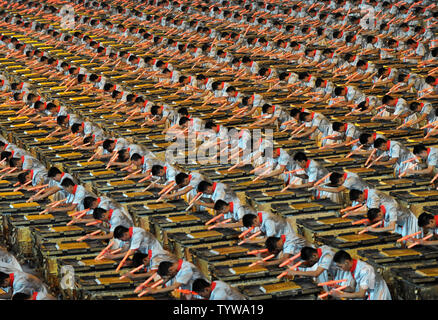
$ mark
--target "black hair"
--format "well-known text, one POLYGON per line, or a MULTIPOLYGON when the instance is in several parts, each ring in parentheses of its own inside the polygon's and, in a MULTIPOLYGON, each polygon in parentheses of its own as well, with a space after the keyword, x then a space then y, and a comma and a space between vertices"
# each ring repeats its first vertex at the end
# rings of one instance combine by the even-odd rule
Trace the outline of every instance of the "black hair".
POLYGON ((29 300, 31 297, 32 296, 23 292, 18 292, 16 293, 12 296, 11 300, 29 300))
POLYGON ((139 251, 136 251, 133 256, 132 261, 133 267, 138 267, 144 264, 143 261, 148 255, 143 253, 139 251))
POLYGON ((317 253, 317 249, 311 247, 307 247, 307 246, 301 249, 300 255, 301 259, 305 261, 309 261, 312 257, 313 254, 317 253))
POLYGON ((333 261, 336 263, 344 263, 346 260, 351 261, 352 259, 350 255, 346 251, 342 250, 336 252, 333 258, 333 261))
POLYGON ((339 181, 343 176, 344 175, 337 172, 332 172, 332 173, 329 178, 330 179, 330 183, 334 185, 336 185, 340 182, 339 181))
POLYGON ((431 214, 424 212, 420 214, 418 218, 418 226, 421 228, 425 226, 430 223, 430 220, 434 220, 434 216, 431 214))
POLYGON ((64 121, 67 117, 68 116, 63 116, 63 115, 61 116, 57 116, 57 124, 59 125, 63 125, 64 121))
POLYGON ((71 127, 71 132, 75 134, 76 133, 80 130, 78 129, 83 125, 80 123, 74 123, 71 127))
POLYGON ((342 94, 344 89, 343 87, 337 86, 334 91, 335 95, 338 96, 342 94))
POLYGON ((186 117, 181 117, 178 123, 180 126, 184 125, 185 123, 190 121, 190 119, 186 117))
POLYGON ((228 204, 228 203, 223 200, 217 200, 214 205, 214 210, 215 210, 219 211, 224 209, 228 204))
POLYGON ((333 131, 338 131, 342 128, 343 124, 344 123, 338 122, 334 122, 333 121, 332 126, 333 131))
POLYGON ((376 208, 372 208, 368 210, 367 215, 368 220, 372 222, 376 219, 380 211, 380 209, 376 208))
POLYGON ((382 103, 385 104, 386 104, 393 100, 393 97, 389 96, 390 95, 385 95, 382 99, 382 103))
POLYGON ((244 227, 248 228, 252 227, 253 223, 253 220, 257 218, 257 216, 253 214, 249 213, 250 214, 245 214, 242 218, 242 222, 244 227))
POLYGON ((141 159, 142 157, 140 154, 136 153, 135 153, 131 156, 130 160, 133 161, 137 161, 141 159))
POLYGON ((113 234, 114 238, 119 239, 121 239, 126 232, 129 232, 129 229, 121 225, 118 225, 114 230, 113 234))
POLYGON ((26 170, 26 171, 19 174, 17 178, 19 180, 17 181, 21 183, 19 184, 25 184, 26 182, 26 178, 29 173, 29 170, 26 170))
POLYGON ((159 173, 161 169, 162 171, 163 167, 160 165, 153 165, 151 171, 151 172, 153 176, 157 176, 159 173))
POLYGON ((51 178, 55 177, 58 174, 62 174, 62 172, 56 167, 51 167, 48 171, 48 177, 51 178))
POLYGON ((182 172, 178 173, 175 177, 175 181, 177 185, 179 185, 183 183, 185 179, 189 177, 186 173, 182 172))
POLYGON ((413 152, 415 155, 419 154, 424 151, 427 151, 427 149, 423 144, 419 144, 415 146, 414 145, 413 152))
POLYGON ((201 192, 204 193, 207 189, 209 187, 213 185, 209 182, 204 180, 205 181, 201 181, 198 185, 197 188, 197 192, 201 192))
POLYGON ((277 248, 277 242, 281 239, 278 237, 270 236, 272 237, 268 237, 265 242, 265 245, 268 250, 269 253, 275 253, 278 251, 277 248))
POLYGON ((113 142, 114 144, 114 140, 108 139, 106 139, 103 143, 103 148, 106 150, 108 150, 110 147, 113 142))
POLYGON ((386 140, 382 138, 377 138, 374 142, 374 148, 378 148, 385 143, 386 143, 386 140))
POLYGON ((63 179, 63 180, 61 184, 61 186, 65 188, 66 187, 76 186, 75 185, 75 184, 70 178, 67 178, 63 179))
POLYGON ((9 166, 12 167, 17 167, 18 163, 21 159, 17 158, 11 158, 9 161, 9 166))
POLYGON ((3 281, 9 278, 9 274, 5 273, 0 271, 0 283, 5 282, 3 281))
POLYGON ((272 107, 271 105, 266 103, 266 105, 265 103, 262 107, 262 112, 265 113, 269 110, 268 109, 272 107))
POLYGON ((98 201, 97 200, 96 198, 91 196, 88 196, 83 199, 83 205, 85 209, 90 209, 92 204, 93 204, 94 201, 98 201))
POLYGON ((305 153, 300 151, 298 152, 294 155, 293 160, 299 162, 303 161, 307 161, 308 159, 305 153))
POLYGON ((210 283, 209 283, 205 280, 201 278, 199 278, 195 280, 192 285, 192 290, 197 293, 204 291, 206 288, 210 287, 210 283))
POLYGON ((354 201, 358 200, 359 196, 363 194, 363 192, 359 190, 355 189, 351 189, 349 193, 350 200, 353 201, 354 201))
POLYGON ((426 83, 428 84, 432 84, 436 81, 435 77, 431 76, 427 76, 425 80, 426 83))
POLYGON ((361 133, 359 137, 359 142, 364 145, 367 144, 368 139, 372 136, 370 133, 361 133))
POLYGON ((93 210, 93 215, 94 219, 100 220, 107 211, 105 209, 101 208, 98 207, 93 210))
POLYGON ((159 264, 157 272, 160 277, 166 277, 169 273, 170 266, 171 268, 173 264, 173 263, 169 261, 163 261, 159 264))

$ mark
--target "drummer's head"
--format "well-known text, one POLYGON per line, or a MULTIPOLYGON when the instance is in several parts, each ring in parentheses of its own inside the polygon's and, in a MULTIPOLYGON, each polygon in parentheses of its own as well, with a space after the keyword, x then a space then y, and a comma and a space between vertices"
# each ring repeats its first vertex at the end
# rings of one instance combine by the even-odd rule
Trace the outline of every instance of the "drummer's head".
POLYGON ((210 297, 212 290, 211 284, 209 283, 205 280, 201 278, 194 280, 192 287, 193 291, 195 292, 202 297, 206 299, 207 299, 210 297))
POLYGON ((344 271, 350 271, 353 265, 353 260, 351 256, 346 252, 347 251, 341 250, 335 253, 333 260, 336 264, 337 267, 344 271))
POLYGON ((423 229, 423 233, 427 232, 428 230, 437 228, 437 224, 438 219, 435 219, 435 216, 431 214, 424 212, 418 217, 418 226, 423 229))
POLYGON ((128 241, 131 239, 131 235, 130 234, 129 229, 123 226, 119 225, 114 230, 114 234, 113 232, 114 238, 118 239, 122 241, 128 241))
POLYGON ((359 137, 359 142, 363 145, 372 145, 374 143, 374 139, 372 134, 366 133, 361 133, 359 137))
POLYGON ((0 271, 0 287, 3 288, 7 288, 11 286, 10 283, 10 278, 9 274, 5 273, 0 271))
POLYGON ((364 201, 365 199, 365 197, 364 192, 356 189, 351 189, 349 193, 350 200, 353 201, 359 202, 359 203, 364 201))
POLYGON ((367 215, 368 220, 372 223, 375 223, 380 221, 385 218, 384 217, 385 214, 382 209, 378 208, 373 208, 368 210, 367 215))
POLYGON ((179 270, 178 269, 179 262, 171 263, 173 262, 167 261, 163 261, 159 264, 157 274, 162 278, 172 279, 171 278, 175 277, 179 270))
POLYGON ((305 261, 304 264, 307 267, 311 267, 316 263, 318 262, 320 258, 320 254, 318 250, 314 248, 310 247, 303 247, 301 250, 301 256, 300 254, 301 259, 305 261))
POLYGON ((308 159, 304 152, 299 151, 294 155, 293 159, 301 168, 305 168, 307 163, 308 159))
POLYGON ((375 148, 381 151, 386 151, 388 150, 387 141, 385 139, 381 138, 377 138, 374 142, 374 148, 375 148))
POLYGON ((343 184, 345 180, 344 177, 344 175, 337 172, 333 172, 330 176, 329 178, 332 185, 339 186, 343 184))
POLYGON ((197 192, 199 192, 207 194, 212 194, 213 192, 213 184, 210 183, 204 180, 199 183, 197 188, 197 192))
POLYGON ((277 254, 282 251, 284 243, 283 239, 279 237, 268 237, 265 242, 266 248, 267 248, 269 253, 272 254, 277 254))
POLYGON ((224 214, 229 212, 230 211, 230 207, 229 203, 228 203, 223 200, 218 200, 215 202, 214 209, 218 215, 220 214, 224 214))
POLYGON ((260 226, 261 223, 257 216, 253 214, 245 214, 242 218, 242 220, 243 226, 247 228, 256 227, 260 226))
POLYGON ((427 159, 428 155, 428 150, 423 144, 419 144, 415 146, 414 145, 413 151, 414 155, 423 159, 427 159))

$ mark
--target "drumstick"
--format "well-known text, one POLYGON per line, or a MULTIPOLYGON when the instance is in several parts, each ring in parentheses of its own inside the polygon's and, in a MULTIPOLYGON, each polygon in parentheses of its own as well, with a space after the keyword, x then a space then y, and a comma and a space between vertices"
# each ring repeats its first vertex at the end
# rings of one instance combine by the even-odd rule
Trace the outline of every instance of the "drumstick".
POLYGON ((328 174, 316 182, 312 188, 316 187, 317 186, 323 182, 332 175, 332 172, 328 174))
POLYGON ((355 210, 350 210, 350 212, 345 213, 347 214, 342 215, 342 218, 344 218, 351 214, 352 212, 353 211, 357 211, 357 209, 361 208, 363 205, 361 205, 355 210))
POLYGON ((294 270, 300 266, 300 265, 304 263, 304 261, 300 261, 294 265, 288 268, 291 270, 294 270))
POLYGON ((91 209, 83 209, 85 210, 78 211, 68 215, 71 217, 73 217, 81 214, 85 212, 85 213, 91 209))
POLYGON ((243 232, 239 235, 239 238, 243 238, 244 237, 254 229, 256 227, 252 227, 247 230, 243 232))
POLYGON ((263 253, 268 252, 268 249, 261 249, 259 250, 255 250, 247 252, 248 255, 256 255, 260 253, 263 253))
POLYGON ((369 223, 369 219, 365 218, 366 219, 357 220, 359 221, 352 222, 352 225, 355 225, 365 223, 369 223))
POLYGON ((384 222, 382 221, 384 220, 380 221, 366 228, 359 232, 358 233, 358 234, 362 234, 370 230, 367 229, 376 227, 384 222))
MULTIPOLYGON (((434 236, 432 235, 434 234, 431 234, 421 239, 422 240, 424 241, 429 239, 434 236)), ((414 243, 408 246, 407 248, 411 248, 419 244, 419 242, 414 242, 414 243)))
POLYGON ((126 180, 135 175, 141 172, 143 170, 141 169, 140 169, 136 171, 131 173, 131 174, 128 175, 123 178, 123 180, 126 180))
POLYGON ((397 242, 401 242, 408 239, 416 236, 417 235, 421 234, 422 232, 423 231, 420 231, 416 232, 412 234, 410 234, 401 238, 396 241, 397 242))
POLYGON ((143 288, 150 282, 152 281, 155 276, 156 276, 157 272, 154 272, 147 280, 135 288, 134 293, 137 293, 138 292, 143 288))
POLYGON ((289 258, 280 264, 279 263, 279 267, 283 267, 288 264, 295 260, 301 256, 301 253, 299 253, 293 256, 294 257, 289 258))
MULTIPOLYGON (((130 274, 132 274, 140 270, 146 266, 143 264, 134 269, 128 272, 130 274)), ((124 275, 122 276, 118 279, 122 279, 127 277, 124 275)))
POLYGON ((189 205, 193 204, 200 196, 202 196, 203 193, 202 192, 198 192, 196 196, 189 202, 189 205))
POLYGON ((293 174, 300 171, 304 171, 306 169, 302 168, 298 168, 300 169, 297 169, 289 171, 284 172, 284 174, 293 174))
POLYGON ((381 155, 370 163, 366 168, 369 168, 377 162, 383 157, 386 155, 383 154, 381 155))
POLYGON ((355 151, 360 150, 362 149, 363 145, 360 145, 358 148, 349 153, 346 157, 347 158, 351 157, 354 153, 355 151))
POLYGON ((333 285, 347 281, 347 279, 342 279, 340 280, 334 280, 320 283, 319 282, 317 286, 329 286, 333 285))
POLYGON ((104 248, 98 255, 99 256, 96 256, 95 260, 97 260, 107 252, 113 245, 114 244, 114 240, 111 240, 107 246, 107 247, 104 248))
POLYGON ((176 184, 176 183, 177 182, 173 181, 171 182, 162 189, 158 194, 159 195, 163 194, 165 192, 176 184))
POLYGON ((275 254, 272 254, 260 260, 256 261, 249 265, 250 268, 256 265, 268 260, 273 258, 274 256, 275 258, 275 254))
POLYGON ((206 222, 205 225, 208 225, 213 222, 219 219, 224 216, 224 214, 220 214, 215 217, 206 222))
POLYGON ((259 231, 255 233, 254 234, 238 243, 238 245, 240 245, 254 238, 262 233, 263 232, 259 231))
POLYGON ((28 191, 32 191, 40 189, 45 188, 49 185, 48 184, 44 184, 46 185, 42 185, 33 187, 27 189, 28 191))
POLYGON ((433 179, 432 179, 430 183, 432 184, 438 177, 438 174, 436 174, 433 179))
MULTIPOLYGON (((144 192, 148 190, 150 188, 157 182, 161 179, 159 178, 157 178, 157 179, 151 182, 143 191, 144 192)), ((139 183, 141 181, 140 179, 139 183)))
POLYGON ((118 266, 115 271, 118 272, 122 267, 128 258, 131 253, 131 250, 128 250, 124 257, 121 261, 119 265, 118 266))
POLYGON ((400 174, 399 177, 400 178, 405 177, 403 176, 407 175, 407 170, 413 169, 417 164, 415 163, 411 165, 407 168, 407 169, 400 174))
MULTIPOLYGON (((348 285, 344 285, 339 287, 333 290, 340 292, 342 292, 340 291, 348 287, 348 285)), ((321 299, 327 297, 330 293, 328 292, 325 293, 320 295, 317 297, 321 299)))
POLYGON ((97 221, 90 222, 86 224, 86 226, 90 226, 100 224, 103 222, 99 220, 95 220, 97 221))
POLYGON ((362 206, 363 205, 360 204, 350 207, 345 208, 340 210, 340 213, 344 213, 342 212, 353 210, 362 206))
POLYGON ((32 184, 32 180, 29 181, 25 183, 25 184, 14 189, 13 191, 16 192, 26 186, 30 184, 31 182, 32 184))
MULTIPOLYGON (((138 181, 140 183, 144 182, 145 181, 150 179, 153 175, 151 174, 147 176, 138 181)), ((153 183, 157 182, 161 179, 160 178, 156 178, 158 179, 153 182, 153 183)))
POLYGON ((41 189, 41 190, 37 192, 34 196, 30 197, 26 202, 31 202, 33 199, 46 191, 46 189, 41 189))
MULTIPOLYGON (((84 212, 82 213, 76 217, 76 221, 77 220, 81 218, 86 215, 86 212, 84 212)), ((67 226, 71 225, 71 224, 75 223, 75 219, 74 218, 69 222, 68 221, 67 226)))
POLYGON ((291 185, 295 184, 295 182, 297 182, 300 178, 297 177, 292 181, 285 187, 281 190, 281 193, 287 190, 291 185))
POLYGON ((365 163, 365 167, 377 151, 377 149, 373 149, 373 150, 365 163))
POLYGON ((102 230, 97 230, 93 232, 81 237, 76 240, 77 241, 79 242, 84 240, 92 236, 99 234, 101 231, 102 230))
POLYGON ((213 225, 207 228, 209 230, 211 230, 217 227, 218 227, 219 224, 226 224, 232 220, 232 218, 228 218, 230 219, 227 219, 223 221, 213 225))
POLYGON ((157 198, 157 201, 161 201, 163 197, 175 189, 177 186, 175 183, 174 185, 167 189, 159 198, 158 200, 157 198))

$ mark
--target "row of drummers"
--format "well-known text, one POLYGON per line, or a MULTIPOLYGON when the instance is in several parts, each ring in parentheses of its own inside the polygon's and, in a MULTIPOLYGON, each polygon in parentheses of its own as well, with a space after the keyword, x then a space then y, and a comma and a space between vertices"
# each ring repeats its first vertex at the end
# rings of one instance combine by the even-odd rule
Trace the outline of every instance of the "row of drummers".
MULTIPOLYGON (((337 135, 336 130, 324 123, 318 124, 321 120, 317 115, 314 122, 312 117, 312 124, 316 124, 305 130, 301 127, 299 132, 294 130, 296 122, 309 122, 310 116, 300 115, 296 112, 283 112, 280 107, 264 103, 263 99, 258 95, 245 97, 232 86, 205 76, 181 76, 171 65, 160 60, 158 55, 155 60, 151 57, 141 58, 130 54, 126 51, 115 53, 113 48, 106 48, 87 36, 81 38, 82 34, 75 34, 72 38, 76 44, 69 49, 81 49, 86 48, 84 52, 97 53, 95 59, 104 58, 107 52, 112 51, 114 62, 121 61, 132 70, 130 75, 148 75, 153 76, 162 71, 168 70, 171 74, 170 78, 172 83, 179 86, 184 85, 186 89, 198 91, 211 91, 218 101, 227 101, 231 106, 221 107, 221 111, 231 109, 238 100, 246 110, 239 110, 238 117, 253 114, 256 108, 263 106, 263 121, 257 121, 259 125, 269 125, 277 122, 281 128, 293 130, 293 136, 299 138, 311 136, 317 127, 327 139, 323 145, 328 145, 334 140, 329 138, 337 135), (107 49, 103 51, 98 48, 107 49)), ((436 120, 435 110, 430 103, 412 102, 409 106, 403 98, 398 99, 387 95, 380 101, 374 96, 367 96, 353 86, 337 87, 329 81, 324 81, 304 72, 299 74, 291 74, 279 77, 280 82, 285 80, 288 84, 303 85, 304 92, 309 90, 323 93, 324 97, 331 96, 336 96, 343 101, 330 100, 330 104, 342 107, 344 103, 353 103, 358 105, 358 109, 366 112, 373 111, 376 106, 382 105, 383 110, 379 107, 380 112, 374 118, 383 120, 404 119, 403 127, 418 128, 420 122, 427 119, 431 124, 436 120)), ((111 85, 104 77, 89 73, 82 68, 74 68, 70 71, 70 65, 56 59, 41 59, 41 66, 47 63, 55 67, 63 74, 77 74, 77 80, 70 84, 82 86, 88 83, 112 93, 113 97, 118 99, 122 102, 134 103, 135 95, 130 95, 128 91, 120 87, 111 85)), ((418 91, 436 90, 436 79, 430 75, 426 81, 420 77, 416 76, 416 83, 422 83, 416 87, 418 91)), ((162 115, 160 111, 151 112, 151 116, 160 118, 168 117, 172 124, 178 124, 179 117, 165 106, 162 115)), ((141 117, 149 113, 149 108, 143 108, 139 99, 141 117)), ((398 71, 393 68, 381 72, 386 74, 388 70, 393 78, 398 71)), ((438 130, 432 130, 433 124, 428 129, 428 136, 436 134, 438 130)), ((28 56, 36 55, 39 59, 44 54, 38 50, 28 56)), ((147 118, 144 124, 149 125, 158 123, 147 118)), ((5 36, 5 44, 10 49, 15 47, 8 44, 9 38, 5 36)), ((251 64, 250 73, 255 62, 250 60, 247 64, 251 64)), ((336 143, 331 147, 341 147, 342 143, 336 143)), ((20 46, 19 51, 24 54, 24 47, 20 46)), ((44 105, 39 105, 37 109, 45 109, 44 105)), ((131 114, 130 118, 134 119, 138 116, 131 114)), ((156 78, 162 81, 166 78, 156 78)), ((334 142, 339 142, 337 137, 334 142)), ((62 35, 57 33, 56 37, 62 35)), ((45 30, 41 30, 45 34, 45 30)))

